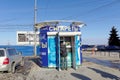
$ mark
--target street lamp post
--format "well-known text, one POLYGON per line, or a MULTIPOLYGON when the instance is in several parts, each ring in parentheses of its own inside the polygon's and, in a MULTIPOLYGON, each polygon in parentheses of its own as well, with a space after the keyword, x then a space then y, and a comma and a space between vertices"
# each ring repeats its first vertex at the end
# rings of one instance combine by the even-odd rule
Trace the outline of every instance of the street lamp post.
POLYGON ((37 43, 36 39, 37 39, 36 33, 37 31, 36 24, 37 18, 36 20, 37 14, 37 0, 34 0, 34 56, 37 56, 36 49, 37 43))

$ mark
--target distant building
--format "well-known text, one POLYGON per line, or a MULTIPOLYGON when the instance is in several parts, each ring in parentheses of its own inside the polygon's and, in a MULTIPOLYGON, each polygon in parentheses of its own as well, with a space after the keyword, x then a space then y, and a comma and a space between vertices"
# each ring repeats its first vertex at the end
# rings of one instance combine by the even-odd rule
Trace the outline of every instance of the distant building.
MULTIPOLYGON (((17 31, 17 40, 16 38, 17 42, 17 45, 34 45, 34 32, 32 31, 17 31)), ((37 32, 37 39, 36 40, 38 45, 39 43, 39 32, 37 32)))

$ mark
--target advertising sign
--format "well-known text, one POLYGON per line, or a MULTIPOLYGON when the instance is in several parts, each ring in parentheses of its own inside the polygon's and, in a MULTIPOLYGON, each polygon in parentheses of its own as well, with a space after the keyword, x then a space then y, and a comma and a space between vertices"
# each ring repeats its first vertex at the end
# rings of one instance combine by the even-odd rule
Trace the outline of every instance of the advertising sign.
POLYGON ((48 67, 56 67, 56 37, 54 36, 48 36, 48 67))
POLYGON ((47 39, 47 34, 45 33, 40 33, 40 54, 41 60, 40 58, 41 62, 40 60, 41 64, 41 66, 43 66, 47 67, 48 65, 48 55, 47 42, 48 44, 47 39))
POLYGON ((49 31, 49 27, 51 26, 45 26, 41 28, 40 29, 40 33, 45 33, 49 31))
POLYGON ((80 36, 76 35, 75 38, 75 48, 76 60, 76 65, 80 65, 80 36))
POLYGON ((76 32, 80 31, 80 27, 76 26, 71 26, 73 27, 67 26, 63 26, 51 27, 49 25, 48 30, 50 32, 76 32))

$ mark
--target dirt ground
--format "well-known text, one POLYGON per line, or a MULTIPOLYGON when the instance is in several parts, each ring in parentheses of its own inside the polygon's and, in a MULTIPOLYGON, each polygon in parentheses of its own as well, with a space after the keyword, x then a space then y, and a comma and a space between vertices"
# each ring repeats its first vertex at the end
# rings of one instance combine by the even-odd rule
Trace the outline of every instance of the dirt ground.
POLYGON ((116 69, 107 67, 101 65, 86 61, 87 60, 83 60, 83 64, 76 70, 75 70, 71 68, 70 68, 66 71, 67 70, 59 71, 55 69, 42 68, 37 65, 36 63, 38 63, 38 58, 25 58, 25 65, 22 67, 18 67, 15 74, 9 73, 4 72, 3 74, 1 71, 0 76, 0 80, 120 80, 120 71, 116 69))
POLYGON ((0 80, 26 80, 27 77, 30 71, 33 67, 33 62, 28 59, 30 58, 25 58, 24 61, 25 61, 25 65, 23 67, 19 66, 17 67, 16 72, 15 74, 10 73, 6 72, 0 72, 0 80))

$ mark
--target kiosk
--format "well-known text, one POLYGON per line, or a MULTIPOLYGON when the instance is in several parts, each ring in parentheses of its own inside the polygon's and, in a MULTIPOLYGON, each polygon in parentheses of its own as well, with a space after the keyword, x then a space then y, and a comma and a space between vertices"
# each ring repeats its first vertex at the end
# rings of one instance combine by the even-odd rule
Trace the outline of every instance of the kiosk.
POLYGON ((43 67, 49 67, 47 68, 53 67, 58 69, 59 71, 60 69, 61 65, 60 46, 60 41, 66 42, 65 43, 67 51, 67 67, 73 68, 76 69, 81 65, 82 61, 81 44, 81 32, 80 30, 83 25, 84 27, 84 24, 80 22, 64 21, 51 21, 49 22, 44 22, 37 24, 37 28, 40 28, 40 32, 39 36, 40 40, 39 39, 40 43, 40 66, 43 67), (65 26, 63 26, 59 23, 70 23, 69 26, 66 26, 66 24, 63 25, 65 26))

